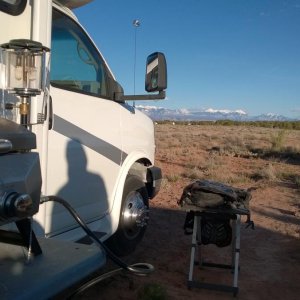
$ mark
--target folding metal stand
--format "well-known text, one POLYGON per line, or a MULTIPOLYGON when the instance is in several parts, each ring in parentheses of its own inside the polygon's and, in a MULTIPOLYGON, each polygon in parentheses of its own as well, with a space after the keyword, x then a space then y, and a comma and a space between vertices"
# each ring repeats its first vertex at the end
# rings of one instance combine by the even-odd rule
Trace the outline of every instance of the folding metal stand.
POLYGON ((210 213, 203 211, 195 211, 194 220, 194 224, 192 238, 192 242, 190 264, 188 280, 188 288, 194 287, 228 292, 232 292, 235 297, 238 292, 238 279, 239 265, 240 243, 240 232, 241 218, 240 214, 228 214, 233 221, 233 235, 231 244, 232 248, 232 259, 231 264, 227 264, 209 263, 203 261, 201 254, 201 217, 212 213, 210 213), (206 283, 202 281, 197 281, 193 280, 193 274, 195 265, 210 267, 219 268, 229 269, 233 271, 233 284, 232 286, 220 284, 206 283))

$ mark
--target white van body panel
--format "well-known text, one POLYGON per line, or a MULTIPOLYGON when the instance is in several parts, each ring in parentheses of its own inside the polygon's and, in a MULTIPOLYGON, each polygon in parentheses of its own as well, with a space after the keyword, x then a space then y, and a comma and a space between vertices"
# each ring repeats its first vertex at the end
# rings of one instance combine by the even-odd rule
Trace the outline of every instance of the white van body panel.
POLYGON ((141 156, 149 159, 149 161, 154 162, 155 147, 154 134, 154 130, 153 121, 136 108, 132 107, 131 106, 131 110, 122 110, 122 123, 125 125, 120 129, 122 130, 123 150, 124 152, 129 153, 133 151, 139 151, 141 156), (134 122, 131 122, 133 118, 134 122), (135 145, 135 147, 132 146, 135 145))
POLYGON ((6 43, 13 39, 30 39, 31 37, 31 17, 32 11, 31 6, 27 5, 27 6, 24 12, 17 18, 13 18, 9 15, 5 13, 0 11, 1 29, 0 40, 0 44, 6 43))

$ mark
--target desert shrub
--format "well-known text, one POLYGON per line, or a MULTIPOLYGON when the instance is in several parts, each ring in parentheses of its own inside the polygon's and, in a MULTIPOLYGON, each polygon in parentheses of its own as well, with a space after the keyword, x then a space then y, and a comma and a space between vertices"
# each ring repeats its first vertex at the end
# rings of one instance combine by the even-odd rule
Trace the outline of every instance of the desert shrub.
POLYGON ((281 130, 276 133, 278 134, 272 134, 270 139, 271 145, 271 150, 274 151, 279 151, 283 149, 284 143, 287 136, 287 131, 285 130, 281 130))
POLYGON ((299 156, 300 152, 298 148, 298 147, 293 146, 289 146, 285 148, 285 151, 288 156, 289 154, 289 157, 294 158, 300 157, 299 156))
POLYGON ((216 169, 220 166, 222 165, 220 161, 214 153, 211 153, 206 161, 206 162, 203 167, 204 170, 211 171, 216 169))
POLYGON ((248 152, 248 150, 244 141, 243 138, 242 138, 238 136, 231 136, 226 139, 226 140, 223 147, 221 147, 220 152, 220 154, 232 156, 240 156, 244 155, 244 153, 248 152))
POLYGON ((183 148, 181 151, 182 156, 188 156, 190 151, 190 149, 188 148, 183 148))
POLYGON ((173 140, 171 141, 169 141, 167 145, 167 148, 171 148, 178 147, 179 144, 175 141, 173 140))
POLYGON ((252 179, 250 178, 252 177, 247 174, 243 173, 239 173, 241 174, 233 174, 229 176, 228 177, 225 181, 227 182, 224 182, 230 185, 241 184, 250 183, 252 179))
POLYGON ((195 152, 195 156, 194 157, 196 157, 193 161, 190 160, 185 163, 185 168, 188 169, 193 169, 197 168, 202 170, 206 160, 203 156, 203 153, 199 152, 195 152), (198 156, 197 158, 196 155, 198 156))
POLYGON ((281 180, 288 181, 294 184, 295 184, 296 188, 299 189, 300 189, 300 175, 292 173, 288 173, 284 172, 279 175, 279 176, 281 180))
POLYGON ((213 134, 210 136, 210 140, 218 140, 220 137, 217 135, 213 134))
POLYGON ((300 189, 300 176, 298 175, 299 176, 295 176, 294 179, 294 183, 295 183, 297 188, 300 189))
POLYGON ((159 284, 155 283, 148 283, 150 284, 146 284, 139 290, 138 295, 138 300, 163 300, 167 299, 167 295, 166 288, 159 284))
POLYGON ((274 167, 270 162, 266 167, 259 170, 253 174, 251 176, 252 179, 257 180, 262 180, 275 181, 277 177, 276 171, 274 167))
POLYGON ((165 178, 170 182, 177 182, 180 178, 180 176, 176 174, 169 174, 171 175, 166 175, 165 178))
POLYGON ((209 171, 204 173, 205 177, 205 179, 221 182, 225 184, 229 184, 237 183, 236 176, 229 170, 224 170, 221 172, 218 170, 209 170, 209 171))
POLYGON ((171 136, 172 137, 176 139, 179 139, 183 136, 179 133, 172 133, 171 136))
POLYGON ((186 170, 183 172, 182 172, 181 176, 187 178, 194 180, 199 179, 202 177, 203 177, 203 173, 199 168, 195 167, 194 168, 190 168, 186 170))
POLYGON ((170 184, 168 180, 169 179, 163 178, 162 177, 161 185, 161 189, 164 190, 168 190, 170 188, 170 184))

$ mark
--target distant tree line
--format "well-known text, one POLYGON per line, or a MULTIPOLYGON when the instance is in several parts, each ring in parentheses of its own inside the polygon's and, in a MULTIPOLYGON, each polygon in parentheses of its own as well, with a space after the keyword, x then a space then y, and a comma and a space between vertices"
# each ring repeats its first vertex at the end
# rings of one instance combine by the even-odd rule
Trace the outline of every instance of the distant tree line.
POLYGON ((291 129, 300 130, 300 121, 240 121, 228 120, 206 121, 177 121, 167 120, 163 120, 161 121, 156 121, 157 124, 163 124, 190 125, 212 125, 233 126, 249 126, 262 127, 271 128, 288 129, 293 130, 291 129))

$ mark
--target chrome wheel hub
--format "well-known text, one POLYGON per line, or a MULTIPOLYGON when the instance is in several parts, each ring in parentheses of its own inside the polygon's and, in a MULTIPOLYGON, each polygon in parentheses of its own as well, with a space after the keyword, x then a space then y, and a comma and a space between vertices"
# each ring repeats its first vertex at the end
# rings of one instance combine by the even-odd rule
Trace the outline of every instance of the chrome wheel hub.
POLYGON ((123 223, 125 228, 125 232, 128 237, 133 238, 137 236, 142 228, 147 225, 149 217, 149 209, 144 203, 142 195, 139 192, 133 191, 129 193, 125 203, 123 214, 123 223))

